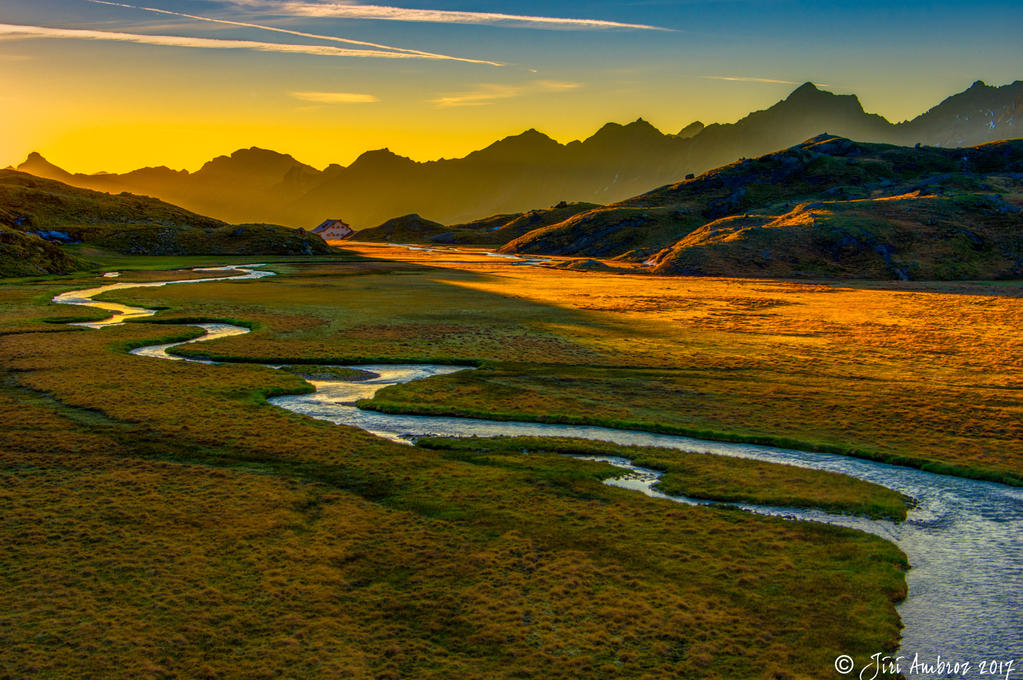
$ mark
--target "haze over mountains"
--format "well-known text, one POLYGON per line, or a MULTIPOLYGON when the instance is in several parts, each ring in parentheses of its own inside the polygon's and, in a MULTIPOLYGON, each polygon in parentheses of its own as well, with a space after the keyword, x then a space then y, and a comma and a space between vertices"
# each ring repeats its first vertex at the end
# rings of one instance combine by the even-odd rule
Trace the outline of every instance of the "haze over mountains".
POLYGON ((191 212, 156 199, 128 194, 112 195, 69 186, 61 182, 11 170, 0 170, 0 277, 63 273, 89 267, 89 263, 62 250, 59 244, 77 243, 130 255, 300 255, 329 253, 330 249, 321 238, 308 232, 267 224, 231 224, 191 212))
POLYGON ((767 110, 755 112, 733 124, 689 124, 677 134, 664 134, 642 119, 626 125, 608 123, 586 140, 562 144, 533 129, 502 140, 465 157, 418 163, 384 149, 366 152, 349 166, 332 165, 321 171, 282 153, 254 148, 215 158, 193 174, 163 167, 145 168, 124 174, 71 174, 33 153, 18 170, 92 190, 149 195, 228 222, 266 222, 311 228, 327 217, 341 217, 359 229, 374 226, 398 215, 413 213, 449 225, 499 213, 516 213, 565 201, 611 203, 745 157, 756 157, 826 132, 865 142, 958 147, 1023 136, 1023 81, 995 88, 978 81, 965 91, 952 96, 913 120, 895 124, 864 111, 856 95, 834 95, 807 83, 767 110))

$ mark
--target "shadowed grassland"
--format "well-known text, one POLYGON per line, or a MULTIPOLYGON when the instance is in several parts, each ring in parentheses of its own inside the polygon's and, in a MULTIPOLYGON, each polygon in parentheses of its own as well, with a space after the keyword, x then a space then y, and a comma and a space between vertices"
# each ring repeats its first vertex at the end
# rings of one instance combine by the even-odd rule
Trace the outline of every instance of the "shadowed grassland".
MULTIPOLYGON (((892 601, 904 595, 904 558, 895 546, 860 532, 649 499, 601 484, 609 466, 552 456, 477 457, 403 446, 270 407, 265 397, 308 388, 295 376, 261 367, 197 365, 126 356, 123 348, 182 334, 182 330, 139 323, 105 329, 18 333, 13 321, 0 340, 0 414, 6 429, 0 448, 0 574, 0 673, 14 677, 580 678, 585 677, 816 678, 825 676, 838 652, 866 657, 894 645, 899 629, 892 601)), ((31 330, 25 299, 46 297, 37 285, 26 293, 15 286, 11 306, 31 330)), ((269 312, 257 320, 263 329, 276 328, 279 317, 269 312)))
POLYGON ((283 276, 259 282, 129 291, 117 295, 117 300, 172 308, 174 315, 246 319, 258 324, 252 335, 179 350, 183 353, 253 361, 284 360, 293 362, 428 361, 482 365, 481 369, 384 389, 370 404, 379 410, 607 425, 844 453, 1012 483, 1023 482, 1023 354, 1021 288, 1019 284, 957 286, 917 283, 897 290, 753 280, 656 278, 517 267, 454 257, 427 268, 403 251, 366 247, 365 253, 385 253, 401 260, 388 275, 382 263, 346 263, 290 268, 283 276))
POLYGON ((665 494, 729 503, 746 503, 771 506, 814 507, 834 512, 903 520, 906 516, 906 500, 893 490, 873 483, 820 471, 709 454, 654 447, 625 447, 607 443, 573 439, 524 437, 498 438, 430 438, 419 438, 416 444, 426 448, 453 452, 486 462, 510 460, 519 464, 522 455, 553 454, 577 456, 617 456, 629 459, 636 465, 664 473, 655 488, 665 494))
POLYGON ((98 247, 92 244, 80 243, 61 246, 67 251, 75 255, 95 262, 105 270, 116 269, 123 271, 130 270, 137 270, 141 273, 149 271, 154 278, 161 274, 160 270, 217 266, 225 264, 286 263, 298 261, 316 263, 361 259, 351 253, 336 251, 328 255, 315 255, 303 257, 299 259, 294 256, 266 255, 129 255, 98 247))
MULTIPOLYGON (((0 170, 0 226, 6 234, 8 227, 24 232, 56 232, 63 242, 81 242, 127 254, 181 255, 198 254, 245 255, 268 253, 287 255, 329 254, 332 250, 317 235, 272 224, 228 224, 149 197, 122 193, 116 195, 73 187, 63 183, 11 170, 0 170)), ((0 275, 24 275, 24 267, 17 267, 18 253, 0 248, 0 275)), ((82 268, 81 263, 65 262, 36 263, 27 273, 63 273, 82 268)), ((28 251, 41 249, 43 244, 27 245, 28 251)))

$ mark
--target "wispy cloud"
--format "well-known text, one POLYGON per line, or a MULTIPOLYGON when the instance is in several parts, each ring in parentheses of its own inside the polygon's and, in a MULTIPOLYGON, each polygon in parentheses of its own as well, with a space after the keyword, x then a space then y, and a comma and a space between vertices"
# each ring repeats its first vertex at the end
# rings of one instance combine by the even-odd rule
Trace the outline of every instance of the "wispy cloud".
MULTIPOLYGON (((801 85, 804 81, 796 81, 777 79, 753 77, 735 76, 724 76, 704 75, 699 77, 705 79, 739 82, 766 83, 773 84, 801 85)), ((826 83, 816 83, 817 85, 826 86, 826 83)))
POLYGON ((328 104, 351 103, 374 103, 379 101, 378 97, 371 94, 336 92, 291 92, 289 96, 308 102, 328 104))
POLYGON ((485 12, 427 9, 416 9, 383 5, 357 4, 346 2, 308 2, 304 1, 268 2, 264 0, 233 0, 233 4, 246 7, 271 9, 274 13, 311 17, 338 18, 455 24, 496 25, 552 29, 577 29, 590 30, 629 29, 667 31, 672 29, 649 25, 594 19, 569 18, 485 12))
POLYGON ((31 39, 42 38, 124 42, 158 46, 210 49, 240 49, 267 52, 337 57, 377 58, 382 59, 448 59, 443 56, 428 56, 423 54, 372 49, 356 49, 322 45, 271 43, 255 41, 141 34, 83 29, 71 29, 24 25, 0 24, 0 38, 19 39, 31 39))
POLYGON ((562 92, 576 89, 582 87, 580 83, 553 81, 537 81, 529 83, 516 85, 488 84, 481 84, 474 90, 446 95, 430 100, 440 108, 444 108, 488 105, 495 101, 513 98, 530 94, 562 92))
POLYGON ((198 21, 248 28, 285 34, 312 39, 336 42, 351 45, 404 53, 430 59, 447 60, 496 66, 503 65, 496 62, 484 60, 458 57, 442 54, 387 45, 335 36, 298 31, 260 24, 223 19, 185 13, 106 0, 87 0, 94 4, 111 6, 191 19, 198 21))

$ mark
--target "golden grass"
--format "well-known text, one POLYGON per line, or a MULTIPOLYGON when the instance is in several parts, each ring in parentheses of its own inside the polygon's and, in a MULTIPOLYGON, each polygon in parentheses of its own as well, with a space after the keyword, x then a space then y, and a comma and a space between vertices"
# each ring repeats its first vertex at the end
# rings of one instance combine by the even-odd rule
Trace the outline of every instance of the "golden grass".
POLYGON ((1019 285, 905 284, 890 290, 869 285, 844 286, 773 281, 612 275, 515 266, 474 253, 428 256, 395 248, 358 246, 362 254, 394 256, 390 275, 384 262, 291 267, 277 280, 133 291, 117 298, 174 308, 174 314, 257 321, 256 333, 183 351, 252 360, 279 358, 308 361, 427 360, 485 363, 486 369, 389 389, 377 400, 382 408, 430 412, 598 422, 844 451, 920 464, 939 463, 1009 481, 1023 474, 1023 407, 1018 395, 1023 385, 1023 312, 1019 285))

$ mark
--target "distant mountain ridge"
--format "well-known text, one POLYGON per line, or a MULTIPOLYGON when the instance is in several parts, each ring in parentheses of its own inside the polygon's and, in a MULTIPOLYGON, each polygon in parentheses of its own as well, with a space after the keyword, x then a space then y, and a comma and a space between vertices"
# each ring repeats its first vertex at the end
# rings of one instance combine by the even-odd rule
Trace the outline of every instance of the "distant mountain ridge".
POLYGON ((384 149, 364 152, 350 166, 332 165, 320 171, 285 154, 253 147, 215 158, 193 173, 155 166, 123 174, 71 174, 33 153, 18 170, 92 190, 149 195, 230 222, 269 222, 309 228, 329 217, 341 217, 358 229, 374 226, 396 216, 415 213, 444 224, 469 222, 496 213, 518 213, 564 201, 610 203, 746 157, 759 156, 825 132, 863 141, 913 146, 965 146, 1022 136, 1023 81, 995 88, 978 81, 968 89, 946 99, 914 120, 894 124, 879 115, 866 113, 855 95, 835 95, 806 82, 777 104, 730 124, 691 123, 676 134, 664 134, 642 118, 625 125, 609 122, 588 139, 562 144, 534 129, 498 141, 463 158, 417 162, 384 149))

